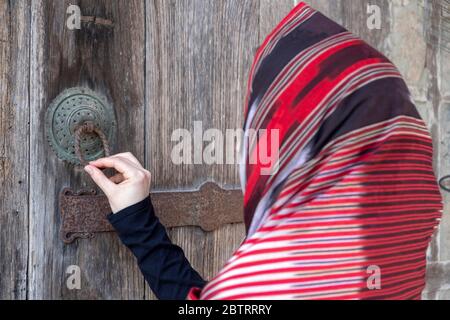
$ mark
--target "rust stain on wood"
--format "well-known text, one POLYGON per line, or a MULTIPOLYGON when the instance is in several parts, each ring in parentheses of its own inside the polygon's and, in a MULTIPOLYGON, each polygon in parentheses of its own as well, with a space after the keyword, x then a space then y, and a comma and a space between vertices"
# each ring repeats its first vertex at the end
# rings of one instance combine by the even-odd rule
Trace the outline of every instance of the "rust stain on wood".
POLYGON ((104 27, 113 28, 114 26, 114 24, 112 20, 94 16, 81 16, 80 20, 84 23, 91 23, 95 25, 104 26, 104 27))

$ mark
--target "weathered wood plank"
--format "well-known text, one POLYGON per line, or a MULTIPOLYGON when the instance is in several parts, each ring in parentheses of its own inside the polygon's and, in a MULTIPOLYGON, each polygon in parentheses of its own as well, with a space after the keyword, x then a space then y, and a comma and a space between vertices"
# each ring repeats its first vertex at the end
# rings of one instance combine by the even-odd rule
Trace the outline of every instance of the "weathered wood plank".
POLYGON ((25 299, 27 294, 28 224, 28 171, 29 97, 28 93, 29 85, 29 54, 28 50, 30 23, 30 12, 26 2, 0 0, 0 299, 25 299))
POLYGON ((30 196, 30 251, 29 274, 29 297, 35 299, 139 299, 144 297, 144 282, 133 257, 114 234, 99 235, 90 240, 81 240, 72 245, 64 245, 59 237, 60 218, 58 210, 57 196, 62 188, 68 186, 75 188, 94 185, 80 169, 59 161, 47 144, 44 133, 44 114, 51 100, 67 87, 86 86, 106 96, 115 107, 119 127, 115 151, 131 151, 144 161, 144 62, 145 56, 144 3, 140 1, 32 1, 31 80, 31 152, 30 185, 33 192, 30 196), (83 15, 96 16, 110 19, 115 23, 112 30, 91 24, 75 31, 66 29, 66 10, 69 4, 79 4, 83 15), (81 271, 81 290, 69 290, 66 286, 66 268, 71 265, 78 265, 81 271))
POLYGON ((373 46, 378 49, 384 52, 388 47, 387 39, 390 33, 392 22, 389 2, 385 0, 364 0, 360 1, 344 0, 336 0, 332 1, 326 0, 312 0, 308 2, 311 6, 336 22, 342 25, 352 32, 359 36, 373 46), (381 29, 369 29, 367 22, 372 13, 368 14, 368 5, 373 6, 377 6, 379 9, 381 25, 381 29))
POLYGON ((263 44, 262 43, 269 34, 293 8, 297 2, 293 0, 280 0, 276 1, 270 0, 260 0, 259 25, 259 45, 263 44))
MULTIPOLYGON (((323 14, 337 22, 337 23, 341 24, 343 23, 342 6, 342 0, 332 0, 334 1, 326 0, 311 0, 306 2, 310 5, 315 9, 319 11, 323 14)), ((298 0, 295 2, 299 2, 298 0)))
MULTIPOLYGON (((225 134, 225 129, 238 129, 242 127, 245 89, 249 70, 254 51, 259 43, 259 1, 243 1, 239 0, 215 1, 193 0, 189 1, 147 1, 147 70, 146 74, 147 104, 147 167, 153 172, 153 188, 160 189, 198 188, 205 181, 212 180, 224 187, 239 186, 237 165, 176 165, 171 162, 171 152, 174 144, 171 140, 172 131, 183 127, 193 133, 194 121, 202 121, 203 130, 214 128, 218 129, 225 134)), ((213 233, 205 233, 199 229, 190 227, 173 229, 170 233, 173 241, 183 247, 193 266, 206 278, 213 277, 242 240, 244 234, 242 225, 228 225, 213 233)))
MULTIPOLYGON (((392 25, 391 27, 392 22, 390 8, 390 4, 385 0, 361 0, 357 1, 347 0, 341 0, 342 19, 340 19, 345 27, 353 32, 363 39, 368 43, 384 53, 388 47, 387 39, 391 31, 392 25), (372 11, 368 13, 368 6, 379 8, 380 29, 372 29, 368 27, 368 19, 372 17, 378 17, 378 11, 372 11)), ((373 20, 369 20, 370 23, 373 20)))
POLYGON ((177 165, 171 162, 171 152, 175 143, 171 142, 172 131, 183 127, 193 133, 194 121, 203 121, 203 130, 214 128, 223 130, 242 128, 243 90, 246 80, 247 70, 252 58, 249 54, 257 42, 257 35, 254 31, 257 21, 257 15, 251 11, 257 8, 258 3, 254 1, 147 1, 147 144, 148 164, 153 173, 154 189, 177 188, 195 188, 209 178, 225 185, 234 185, 238 183, 237 168, 233 165, 177 165))

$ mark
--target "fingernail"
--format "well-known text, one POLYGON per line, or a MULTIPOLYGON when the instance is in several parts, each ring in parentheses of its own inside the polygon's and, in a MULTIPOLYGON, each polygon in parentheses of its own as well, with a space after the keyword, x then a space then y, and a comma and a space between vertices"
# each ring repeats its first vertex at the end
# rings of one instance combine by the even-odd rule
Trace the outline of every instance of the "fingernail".
POLYGON ((89 173, 92 173, 92 168, 88 165, 84 167, 84 170, 89 173))

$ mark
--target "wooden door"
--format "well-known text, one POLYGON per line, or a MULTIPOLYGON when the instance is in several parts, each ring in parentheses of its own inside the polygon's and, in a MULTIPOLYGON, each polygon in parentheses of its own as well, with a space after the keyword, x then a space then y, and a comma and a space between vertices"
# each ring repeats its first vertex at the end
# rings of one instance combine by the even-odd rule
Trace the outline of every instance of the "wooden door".
MULTIPOLYGON (((223 131, 242 127, 242 113, 247 76, 255 51, 267 34, 294 5, 294 0, 6 0, 0 0, 0 299, 148 299, 153 297, 132 256, 113 233, 100 234, 91 239, 82 239, 66 246, 59 237, 60 220, 57 197, 62 188, 69 186, 75 189, 93 185, 88 177, 79 169, 57 159, 45 138, 45 113, 51 101, 66 88, 81 86, 87 87, 107 97, 116 110, 118 127, 117 141, 114 147, 115 152, 131 151, 153 172, 153 190, 194 190, 208 180, 227 188, 239 186, 237 167, 232 165, 174 165, 170 159, 172 148, 171 133, 178 128, 193 130, 194 122, 201 121, 204 129, 214 128, 223 131), (71 30, 66 26, 68 5, 78 5, 83 15, 111 20, 113 27, 102 25, 101 21, 82 24, 81 30, 71 30), (81 273, 81 289, 67 288, 67 268, 72 265, 78 266, 81 273)), ((429 43, 420 28, 440 25, 439 6, 432 1, 426 1, 427 7, 421 7, 414 1, 363 0, 314 0, 309 3, 357 33, 384 52, 398 64, 404 73, 422 112, 433 129, 434 138, 447 148, 449 139, 444 140, 446 112, 450 99, 444 81, 448 76, 448 53, 429 43), (366 23, 367 4, 381 7, 383 26, 380 30, 369 30, 366 23), (406 52, 413 64, 408 65, 403 56, 406 52), (425 19, 426 8, 431 12, 430 19, 425 19), (415 41, 405 40, 412 35, 415 41)), ((196 227, 170 228, 169 233, 174 242, 183 247, 194 267, 208 280, 216 273, 244 238, 243 224, 232 224, 207 233, 196 227)), ((429 298, 445 297, 445 248, 448 243, 448 223, 444 233, 434 241, 430 254, 432 273, 427 293, 429 298)), ((437 161, 437 168, 449 168, 437 161)))
MULTIPOLYGON (((292 1, 279 1, 276 18, 267 10, 272 4, 267 2, 234 0, 220 1, 191 0, 187 1, 142 1, 138 0, 98 1, 12 1, 0 0, 1 38, 1 145, 0 170, 2 174, 1 231, 1 279, 0 294, 1 298, 58 299, 144 299, 153 297, 132 256, 113 233, 96 235, 93 239, 79 240, 66 246, 59 237, 60 218, 58 207, 58 194, 63 187, 79 188, 93 185, 81 169, 57 159, 45 138, 45 113, 52 100, 66 88, 82 86, 87 87, 107 97, 116 110, 118 130, 115 152, 132 151, 153 173, 153 188, 159 190, 194 190, 207 181, 213 181, 224 187, 239 187, 236 165, 173 165, 170 159, 172 131, 178 128, 192 129, 194 121, 202 121, 205 128, 236 129, 241 127, 245 83, 253 55, 260 41, 260 31, 286 14, 292 5, 292 1), (113 21, 113 28, 94 23, 82 24, 81 30, 69 30, 66 24, 68 6, 79 5, 83 16, 104 18, 113 21), (68 266, 77 265, 81 273, 81 289, 70 290, 66 285, 68 266)), ((219 230, 207 233, 196 227, 185 227, 169 230, 172 239, 184 248, 193 265, 207 278, 215 274, 243 239, 244 229, 241 224, 224 226, 219 230)))

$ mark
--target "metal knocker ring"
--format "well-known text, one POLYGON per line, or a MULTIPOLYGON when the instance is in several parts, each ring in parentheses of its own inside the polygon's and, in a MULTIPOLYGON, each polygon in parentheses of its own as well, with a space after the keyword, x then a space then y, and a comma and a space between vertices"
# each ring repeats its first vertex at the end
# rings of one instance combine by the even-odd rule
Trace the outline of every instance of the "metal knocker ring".
POLYGON ((91 121, 87 121, 76 129, 74 133, 75 141, 75 152, 80 162, 84 166, 88 164, 88 163, 85 159, 82 153, 81 146, 81 136, 84 134, 94 133, 98 135, 102 142, 105 156, 106 157, 110 156, 110 148, 108 140, 106 136, 101 129, 95 126, 95 124, 91 121))
POLYGON ((446 176, 440 179, 439 184, 442 189, 448 192, 450 192, 450 188, 445 182, 446 180, 450 180, 450 175, 446 176))

